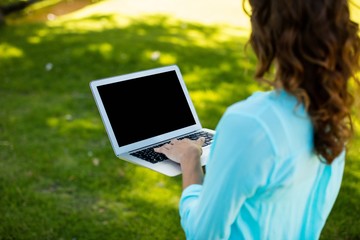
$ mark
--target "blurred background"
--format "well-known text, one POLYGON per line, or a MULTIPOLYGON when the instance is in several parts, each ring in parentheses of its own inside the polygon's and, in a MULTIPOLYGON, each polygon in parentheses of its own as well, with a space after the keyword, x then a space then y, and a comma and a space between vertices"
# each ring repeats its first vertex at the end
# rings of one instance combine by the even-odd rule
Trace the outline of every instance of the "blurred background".
MULTIPOLYGON (((36 1, 0 0, 0 239, 87 239, 185 239, 178 214, 178 203, 181 192, 181 176, 170 178, 149 170, 116 159, 90 92, 89 83, 93 80, 176 63, 180 67, 203 126, 213 129, 228 105, 245 98, 255 91, 268 89, 253 80, 255 57, 250 48, 245 48, 250 31, 249 20, 242 8, 241 0, 206 1, 202 0, 40 0, 36 1)), ((355 119, 356 134, 350 145, 342 188, 320 239, 360 239, 360 157, 359 120, 355 119)), ((360 18, 359 1, 351 1, 351 17, 358 22, 360 18)))

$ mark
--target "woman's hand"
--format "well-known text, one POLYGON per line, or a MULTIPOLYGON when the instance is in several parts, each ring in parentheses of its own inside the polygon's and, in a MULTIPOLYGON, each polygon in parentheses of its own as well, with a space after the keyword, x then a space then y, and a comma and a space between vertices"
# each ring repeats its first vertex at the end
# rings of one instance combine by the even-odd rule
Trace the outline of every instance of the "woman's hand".
POLYGON ((169 159, 174 161, 180 164, 182 169, 183 177, 183 189, 192 184, 202 184, 203 178, 203 173, 201 165, 200 159, 202 152, 202 146, 206 139, 202 137, 196 140, 184 139, 180 140, 174 139, 170 143, 154 149, 155 152, 161 153, 166 155, 169 159))
POLYGON ((186 165, 186 161, 196 160, 200 160, 200 157, 202 153, 202 146, 205 140, 202 136, 201 138, 200 138, 196 140, 191 140, 186 138, 181 140, 174 139, 169 143, 162 146, 158 148, 155 148, 154 151, 164 154, 171 160, 172 160, 182 165, 184 162, 186 165))

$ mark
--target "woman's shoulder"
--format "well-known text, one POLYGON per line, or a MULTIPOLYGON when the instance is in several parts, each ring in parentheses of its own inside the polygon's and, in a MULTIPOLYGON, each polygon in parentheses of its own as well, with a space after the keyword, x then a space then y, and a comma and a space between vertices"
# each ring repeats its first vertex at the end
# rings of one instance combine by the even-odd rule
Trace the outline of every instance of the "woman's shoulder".
POLYGON ((231 116, 251 118, 254 123, 256 122, 259 128, 263 129, 276 147, 279 153, 286 154, 284 152, 295 151, 297 147, 303 148, 305 145, 311 148, 312 131, 313 133, 311 121, 302 105, 298 103, 297 98, 283 91, 275 91, 259 92, 255 92, 245 100, 235 103, 228 108, 224 115, 225 118, 231 116))
MULTIPOLYGON (((274 90, 272 91, 259 91, 255 92, 251 95, 245 99, 237 102, 228 107, 227 112, 232 113, 249 114, 247 115, 261 116, 265 112, 268 114, 274 113, 280 117, 292 117, 294 114, 294 109, 298 116, 301 115, 306 117, 306 113, 304 108, 298 101, 295 97, 283 90, 274 90)), ((266 116, 262 116, 263 118, 267 118, 266 116)))
POLYGON ((272 99, 275 92, 273 91, 256 91, 245 99, 236 102, 228 107, 227 112, 235 113, 235 112, 251 114, 255 114, 262 111, 265 108, 270 106, 268 106, 272 101, 272 99))

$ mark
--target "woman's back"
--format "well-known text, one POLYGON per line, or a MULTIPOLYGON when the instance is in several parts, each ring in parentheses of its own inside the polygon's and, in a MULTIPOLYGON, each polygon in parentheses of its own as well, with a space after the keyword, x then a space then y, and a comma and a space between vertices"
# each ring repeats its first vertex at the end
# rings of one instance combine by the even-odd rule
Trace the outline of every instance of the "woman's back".
MULTIPOLYGON (((334 203, 340 187, 344 166, 344 153, 331 165, 327 165, 321 162, 318 155, 313 151, 313 129, 311 121, 303 106, 298 104, 297 99, 284 91, 256 94, 246 101, 240 103, 232 111, 253 115, 265 131, 271 140, 274 156, 267 182, 252 196, 245 201, 238 218, 242 219, 239 225, 240 229, 249 223, 259 228, 257 231, 253 231, 251 235, 254 239, 261 239, 267 238, 274 239, 316 239, 319 234, 334 203), (250 211, 256 209, 261 211, 250 211), (249 110, 244 109, 243 106, 249 110)), ((269 152, 259 143, 257 149, 268 154, 269 152)), ((252 237, 244 236, 245 240, 252 237)), ((249 149, 249 151, 256 151, 256 149, 249 149)))
POLYGON ((207 174, 202 186, 196 185, 190 186, 184 191, 180 205, 180 211, 184 228, 188 239, 317 239, 339 191, 344 165, 344 153, 331 165, 327 165, 321 162, 313 150, 313 130, 311 122, 303 107, 297 105, 297 99, 283 91, 273 92, 257 93, 248 99, 235 104, 227 110, 216 129, 217 133, 210 158, 207 167, 207 174), (228 222, 224 221, 224 213, 228 222))

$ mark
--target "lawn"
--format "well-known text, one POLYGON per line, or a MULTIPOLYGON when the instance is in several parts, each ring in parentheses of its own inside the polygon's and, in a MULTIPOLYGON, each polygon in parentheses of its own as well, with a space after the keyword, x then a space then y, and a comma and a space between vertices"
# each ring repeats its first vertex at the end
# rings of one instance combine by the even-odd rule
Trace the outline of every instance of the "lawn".
MULTIPOLYGON (((0 240, 45 239, 111 240, 126 239, 185 239, 179 223, 178 204, 181 188, 181 177, 170 178, 149 170, 123 162, 115 158, 90 91, 89 84, 91 80, 172 64, 178 64, 183 74, 201 121, 204 127, 214 128, 227 106, 250 95, 253 91, 265 89, 252 80, 256 60, 250 49, 244 51, 248 31, 242 28, 228 25, 211 25, 173 17, 166 14, 152 14, 131 16, 93 10, 93 14, 73 15, 47 22, 14 23, 0 28, 0 240)), ((358 134, 351 143, 343 182, 339 197, 322 233, 322 239, 360 239, 360 203, 360 140, 358 134)))

